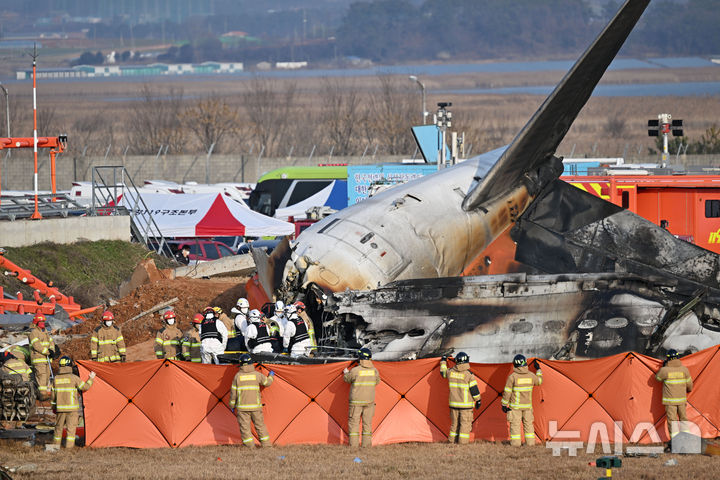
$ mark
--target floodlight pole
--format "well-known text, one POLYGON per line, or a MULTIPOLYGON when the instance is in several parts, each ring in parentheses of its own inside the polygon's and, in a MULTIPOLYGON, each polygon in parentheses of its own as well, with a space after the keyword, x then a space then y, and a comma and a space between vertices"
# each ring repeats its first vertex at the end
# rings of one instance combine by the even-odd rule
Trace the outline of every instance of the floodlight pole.
POLYGON ((413 75, 409 76, 409 78, 412 81, 416 82, 419 86, 421 90, 422 98, 422 107, 423 125, 427 124, 427 118, 428 114, 426 106, 426 92, 425 85, 419 80, 417 76, 413 75))
POLYGON ((447 166, 446 138, 447 128, 452 128, 452 113, 446 108, 452 106, 452 102, 441 102, 436 105, 438 105, 438 110, 435 116, 435 123, 439 131, 439 140, 440 144, 438 153, 437 166, 438 170, 447 166))
POLYGON ((10 124, 9 101, 9 95, 8 91, 4 85, 0 82, 0 90, 1 88, 5 97, 6 111, 6 134, 9 139, 11 137, 10 128, 10 124))

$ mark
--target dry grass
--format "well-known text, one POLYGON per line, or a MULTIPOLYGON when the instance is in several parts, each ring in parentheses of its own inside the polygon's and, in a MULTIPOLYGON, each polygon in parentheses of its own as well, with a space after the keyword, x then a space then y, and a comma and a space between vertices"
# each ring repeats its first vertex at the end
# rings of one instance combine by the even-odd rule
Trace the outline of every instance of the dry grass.
MULTIPOLYGON (((567 155, 574 149, 574 156, 589 155, 606 156, 647 154, 647 149, 654 146, 653 139, 647 137, 645 122, 659 113, 670 112, 676 118, 684 118, 686 135, 696 140, 710 125, 717 124, 720 97, 634 97, 630 98, 592 98, 582 112, 559 149, 559 153, 567 155)), ((132 120, 132 103, 121 99, 137 97, 143 82, 104 81, 41 82, 38 88, 39 108, 54 112, 47 131, 41 131, 40 135, 68 134, 70 147, 67 155, 76 156, 87 147, 86 155, 104 155, 108 145, 112 145, 110 155, 120 155, 130 143, 127 126, 132 120)), ((508 74, 473 74, 446 76, 428 76, 423 78, 429 93, 427 103, 430 111, 438 101, 452 101, 455 120, 454 129, 466 133, 467 143, 473 145, 473 154, 508 143, 543 101, 542 96, 520 95, 438 95, 432 91, 495 86, 504 87, 557 83, 565 72, 543 72, 508 74)), ((322 107, 327 99, 327 82, 321 78, 301 78, 292 81, 297 91, 290 117, 290 127, 276 148, 283 156, 295 144, 294 155, 307 156, 314 143, 322 152, 330 149, 322 107)), ((158 95, 166 95, 170 88, 181 88, 187 105, 208 94, 220 94, 232 108, 237 108, 243 118, 243 94, 248 92, 250 79, 240 77, 154 79, 151 83, 158 95)), ((719 81, 720 71, 717 67, 690 69, 647 69, 607 72, 603 83, 650 83, 704 81, 719 81)), ((28 83, 11 86, 14 134, 31 136, 31 91, 28 83)), ((340 79, 341 88, 356 91, 361 98, 361 108, 365 109, 380 96, 380 83, 375 76, 340 79)), ((246 153, 255 142, 245 126, 223 145, 217 147, 215 153, 246 153)), ((379 154, 383 154, 383 138, 366 138, 359 129, 351 154, 361 154, 368 144, 380 143, 379 154)), ((416 85, 398 76, 396 85, 419 97, 416 85)), ((200 148, 188 133, 185 153, 198 153, 200 148)), ((282 88, 282 80, 276 84, 282 88)))
MULTIPOLYGON (((560 479, 586 479, 599 477, 604 471, 588 465, 603 453, 589 454, 582 452, 576 457, 553 457, 551 450, 539 446, 532 448, 515 448, 508 445, 482 442, 465 446, 452 446, 444 444, 401 444, 354 450, 339 446, 292 446, 250 451, 241 447, 208 447, 179 449, 137 450, 121 448, 107 449, 77 449, 71 452, 47 453, 40 447, 27 448, 14 444, 5 444, 0 452, 0 464, 6 467, 15 467, 32 463, 38 465, 33 472, 17 473, 12 478, 173 478, 250 478, 256 480, 292 477, 298 479, 375 478, 392 479, 421 478, 502 478, 506 480, 535 478, 560 479)), ((623 458, 623 467, 614 471, 613 478, 640 479, 646 480, 671 478, 675 480, 711 477, 720 467, 720 457, 664 455, 657 458, 623 458), (663 465, 670 458, 678 459, 678 466, 667 467, 663 465)))

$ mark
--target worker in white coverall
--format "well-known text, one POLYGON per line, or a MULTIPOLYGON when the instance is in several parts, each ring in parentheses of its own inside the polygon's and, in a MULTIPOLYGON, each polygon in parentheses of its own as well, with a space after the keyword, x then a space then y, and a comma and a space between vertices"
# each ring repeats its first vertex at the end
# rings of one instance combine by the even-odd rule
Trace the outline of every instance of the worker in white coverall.
POLYGON ((245 336, 246 344, 251 353, 272 353, 273 351, 270 328, 268 324, 262 321, 263 315, 259 310, 253 309, 248 314, 250 324, 247 327, 245 336))
POLYGON ((228 337, 228 332, 223 322, 219 320, 212 307, 207 307, 203 313, 204 319, 200 330, 202 363, 207 364, 213 363, 218 364, 219 362, 217 356, 224 353, 227 345, 228 337))
POLYGON ((245 298, 239 298, 237 301, 236 306, 231 309, 231 313, 236 314, 234 320, 236 331, 239 331, 244 336, 246 332, 247 328, 249 324, 248 316, 249 312, 249 301, 245 298))
POLYGON ((283 337, 283 353, 288 353, 294 357, 308 354, 313 344, 309 334, 309 330, 305 320, 298 315, 295 305, 287 305, 285 310, 287 321, 283 337))
POLYGON ((287 320, 284 310, 285 306, 282 301, 278 301, 275 303, 274 314, 269 320, 270 327, 277 329, 278 334, 282 338, 284 334, 284 330, 287 320))

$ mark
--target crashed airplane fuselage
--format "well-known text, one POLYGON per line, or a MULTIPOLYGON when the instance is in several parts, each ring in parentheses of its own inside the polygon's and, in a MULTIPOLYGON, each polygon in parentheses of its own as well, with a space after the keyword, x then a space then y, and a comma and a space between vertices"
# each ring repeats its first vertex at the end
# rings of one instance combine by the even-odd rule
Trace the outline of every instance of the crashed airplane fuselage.
MULTIPOLYGON (((598 248, 591 235, 578 234, 587 225, 595 225, 618 213, 581 198, 557 185, 562 166, 554 152, 650 0, 628 0, 509 146, 393 188, 328 217, 304 231, 289 249, 273 252, 276 276, 264 275, 267 293, 289 300, 301 297, 321 300, 319 311, 325 328, 340 328, 332 336, 334 342, 371 346, 383 359, 436 354, 444 350, 464 348, 503 362, 513 349, 542 356, 578 354, 596 356, 613 351, 565 344, 581 336, 574 324, 606 323, 611 317, 627 321, 618 331, 633 325, 634 340, 625 332, 621 340, 602 340, 609 345, 637 348, 649 326, 637 324, 643 307, 613 313, 608 319, 587 317, 624 297, 629 303, 660 302, 664 289, 680 287, 676 302, 697 298, 696 289, 705 285, 701 278, 714 278, 709 287, 717 288, 718 261, 706 258, 707 276, 697 276, 681 268, 668 269, 669 263, 647 257, 642 251, 611 252, 598 248), (530 274, 589 273, 589 278, 563 285, 575 293, 556 290, 558 281, 538 276, 533 282, 534 295, 491 295, 485 280, 456 279, 480 254, 513 224, 513 240, 538 237, 537 245, 525 245, 514 254, 530 274), (625 273, 643 275, 648 269, 661 278, 667 277, 675 287, 657 284, 624 293, 620 284, 614 294, 600 290, 598 295, 583 286, 592 283, 592 273, 625 273), (521 345, 514 337, 502 334, 523 321, 531 326, 521 345), (419 290, 405 299, 392 289, 419 284, 419 290), (554 202, 560 202, 564 218, 542 223, 545 217, 561 214, 554 202), (461 282, 466 297, 448 297, 461 282), (424 289, 422 279, 435 279, 436 288, 424 289), (388 305, 383 298, 395 295, 402 299, 388 305), (421 301, 425 292, 433 295, 428 304, 421 301), (515 309, 522 312, 523 319, 510 315, 515 309), (537 221, 524 222, 530 211, 537 221), (472 302, 467 291, 481 295, 472 302), (393 313, 383 317, 381 309, 393 313), (586 206, 573 211, 574 204, 586 206), (544 207, 536 208, 540 198, 544 207), (565 238, 572 232, 579 236, 565 238)), ((663 317, 673 308, 665 303, 663 317)), ((610 239, 623 238, 622 232, 616 232, 610 239)), ((676 244, 668 240, 669 255, 676 244)), ((638 218, 632 229, 645 222, 638 218)), ((713 323, 706 310, 703 318, 713 323)))
POLYGON ((375 351, 378 359, 410 359, 462 351, 485 362, 503 362, 519 353, 536 357, 558 359, 593 358, 628 351, 650 352, 672 348, 682 351, 702 349, 720 342, 720 333, 703 328, 692 308, 677 315, 670 314, 673 302, 683 303, 682 295, 668 294, 673 288, 667 278, 644 278, 629 274, 586 274, 532 275, 514 274, 399 281, 371 291, 349 291, 333 294, 339 326, 349 324, 355 327, 363 343, 375 351))

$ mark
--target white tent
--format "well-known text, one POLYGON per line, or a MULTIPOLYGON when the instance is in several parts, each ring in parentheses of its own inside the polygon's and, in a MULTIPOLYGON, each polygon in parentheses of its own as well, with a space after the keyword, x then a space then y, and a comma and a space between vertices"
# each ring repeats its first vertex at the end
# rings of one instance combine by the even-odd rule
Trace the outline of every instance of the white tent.
MULTIPOLYGON (((142 193, 141 197, 145 205, 134 200, 126 189, 124 196, 120 199, 119 204, 128 208, 136 207, 136 210, 149 211, 163 236, 170 237, 250 236, 254 237, 292 235, 296 229, 293 224, 263 215, 247 208, 220 193, 202 194, 168 194, 142 193)), ((136 216, 139 228, 144 229, 141 216, 136 216)))

